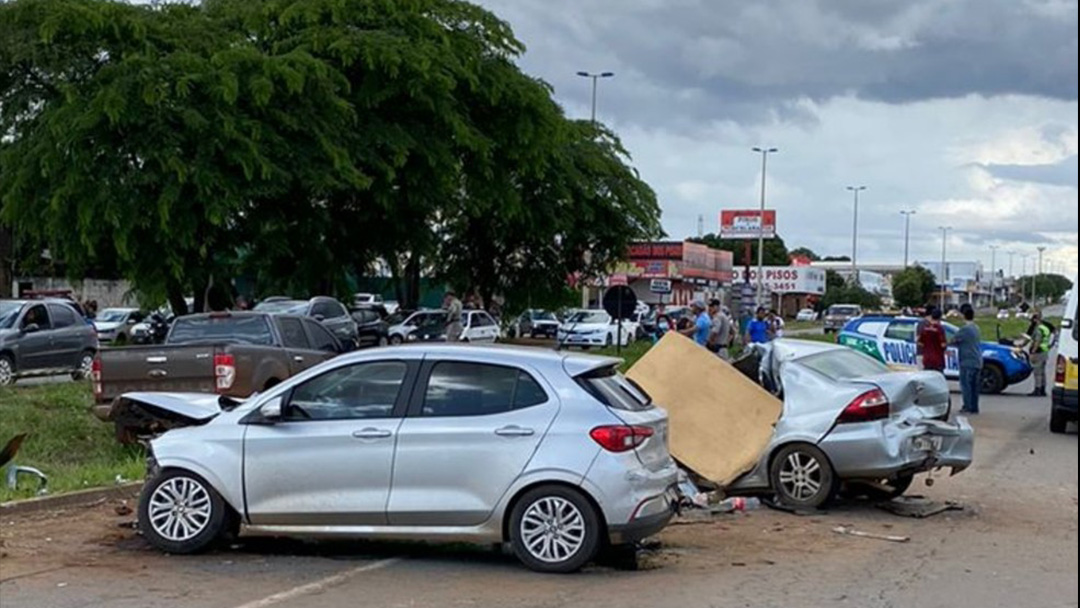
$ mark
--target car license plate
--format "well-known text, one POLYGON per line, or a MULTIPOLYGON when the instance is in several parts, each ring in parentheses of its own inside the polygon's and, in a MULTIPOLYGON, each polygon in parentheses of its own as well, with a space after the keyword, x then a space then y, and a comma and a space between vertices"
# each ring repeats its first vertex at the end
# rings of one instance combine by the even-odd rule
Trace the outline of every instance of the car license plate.
POLYGON ((914 448, 919 451, 934 452, 940 452, 943 445, 943 437, 936 437, 930 436, 928 437, 918 437, 914 439, 914 448))

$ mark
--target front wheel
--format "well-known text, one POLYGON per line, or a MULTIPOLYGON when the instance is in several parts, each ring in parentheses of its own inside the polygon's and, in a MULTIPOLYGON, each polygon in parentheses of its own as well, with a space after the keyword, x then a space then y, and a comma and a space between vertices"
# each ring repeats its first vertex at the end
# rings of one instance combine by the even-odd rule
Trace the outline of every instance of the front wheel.
POLYGON ((991 395, 997 395, 1002 393, 1007 387, 1005 375, 1002 369, 996 365, 991 364, 983 367, 980 378, 980 390, 982 394, 991 395))
POLYGON ((1062 413, 1055 410, 1052 412, 1050 424, 1050 431, 1054 434, 1066 434, 1069 420, 1062 413))
POLYGON ((515 555, 528 568, 540 573, 566 574, 578 571, 595 558, 602 544, 601 518, 589 501, 574 489, 557 486, 546 486, 530 491, 516 505, 511 514, 510 539, 515 555))
POLYGON ((774 458, 770 471, 770 476, 773 489, 782 504, 795 508, 816 509, 823 507, 834 496, 837 486, 837 480, 831 464, 827 457, 820 449, 808 444, 797 444, 784 447, 774 458))
POLYGON ((138 527, 143 537, 154 547, 167 553, 181 555, 200 553, 210 548, 228 533, 230 519, 227 505, 217 492, 201 477, 185 470, 173 469, 165 471, 147 484, 141 494, 138 515, 138 527))
POLYGON ((16 380, 16 376, 13 362, 11 358, 6 355, 0 355, 0 386, 9 386, 15 384, 16 380))
POLYGON ((403 338, 399 335, 395 334, 389 338, 390 344, 395 346, 403 344, 403 338))

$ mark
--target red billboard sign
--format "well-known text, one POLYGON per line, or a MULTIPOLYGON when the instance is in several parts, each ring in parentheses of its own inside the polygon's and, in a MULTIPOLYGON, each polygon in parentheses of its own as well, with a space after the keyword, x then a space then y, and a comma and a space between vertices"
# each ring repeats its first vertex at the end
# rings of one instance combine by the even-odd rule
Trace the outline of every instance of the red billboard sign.
POLYGON ((766 210, 763 216, 761 210, 725 210, 721 213, 720 224, 720 238, 727 240, 740 240, 759 239, 763 234, 766 239, 776 238, 776 210, 766 210))

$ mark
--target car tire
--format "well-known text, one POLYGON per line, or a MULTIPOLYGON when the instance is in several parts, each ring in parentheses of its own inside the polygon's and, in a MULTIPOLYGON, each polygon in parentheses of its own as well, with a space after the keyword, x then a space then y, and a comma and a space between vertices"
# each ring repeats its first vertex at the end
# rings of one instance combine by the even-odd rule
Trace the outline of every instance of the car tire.
POLYGON ((389 339, 385 336, 381 336, 378 340, 378 346, 381 347, 386 347, 389 343, 389 339))
POLYGON ((1064 414, 1055 410, 1051 413, 1050 428, 1051 433, 1056 434, 1066 434, 1069 420, 1064 414))
POLYGON ((79 357, 76 369, 72 372, 71 376, 74 381, 81 381, 89 378, 92 372, 93 362, 96 354, 92 351, 88 350, 81 353, 79 357))
POLYGON ((0 386, 9 386, 14 385, 17 379, 14 363, 11 357, 7 355, 0 355, 0 386))
POLYGON ((390 345, 401 345, 403 342, 403 338, 399 335, 395 334, 389 338, 390 345))
POLYGON ((835 473, 827 456, 818 448, 809 444, 794 444, 783 447, 774 457, 770 470, 770 479, 773 490, 781 503, 790 507, 802 509, 818 509, 826 505, 834 496, 838 485, 835 473))
POLYGON ((592 503, 576 490, 560 486, 543 486, 530 491, 518 500, 511 514, 509 535, 512 548, 517 558, 528 568, 537 572, 551 574, 567 574, 579 571, 596 557, 603 544, 603 534, 601 518, 592 503))
POLYGON ((1007 383, 1004 372, 1000 367, 994 364, 989 364, 984 366, 981 372, 980 383, 980 392, 985 395, 998 395, 1004 392, 1007 387, 1007 383))
POLYGON ((235 522, 235 517, 226 503, 207 481, 198 475, 181 469, 167 469, 147 483, 140 496, 138 515, 138 527, 141 534, 153 547, 170 554, 181 555, 197 554, 206 551, 228 535, 235 522))
POLYGON ((611 334, 608 334, 605 341, 605 347, 607 348, 611 348, 614 344, 614 339, 611 334))

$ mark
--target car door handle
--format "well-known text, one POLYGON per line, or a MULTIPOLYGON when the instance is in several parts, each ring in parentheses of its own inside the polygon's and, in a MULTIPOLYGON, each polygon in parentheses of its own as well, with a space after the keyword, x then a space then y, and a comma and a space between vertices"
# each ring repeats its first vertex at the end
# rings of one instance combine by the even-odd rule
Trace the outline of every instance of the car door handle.
POLYGON ((353 432, 352 436, 357 439, 366 440, 386 439, 392 437, 392 431, 370 428, 353 432))
POLYGON ((303 363, 305 359, 301 356, 294 356, 293 358, 294 362, 301 363, 303 363))
POLYGON ((151 364, 162 364, 168 361, 167 357, 163 356, 152 356, 146 358, 146 363, 151 364))
POLYGON ((535 435, 535 431, 533 429, 529 429, 516 426, 509 426, 507 427, 501 428, 495 431, 495 435, 503 437, 530 437, 535 435))

